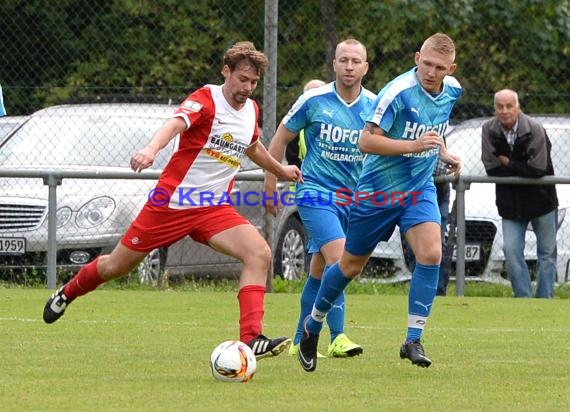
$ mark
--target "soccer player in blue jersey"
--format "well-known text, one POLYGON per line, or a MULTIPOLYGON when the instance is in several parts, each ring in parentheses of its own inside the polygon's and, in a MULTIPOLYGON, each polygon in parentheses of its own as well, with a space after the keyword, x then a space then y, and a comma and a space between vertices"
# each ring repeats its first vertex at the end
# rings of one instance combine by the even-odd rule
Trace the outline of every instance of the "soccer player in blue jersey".
POLYGON ((311 313, 305 320, 297 358, 305 371, 315 371, 317 362, 316 349, 324 318, 352 279, 360 274, 377 242, 388 240, 397 224, 404 234, 416 257, 417 263, 413 273, 409 291, 407 336, 400 350, 400 357, 409 359, 415 365, 428 368, 432 362, 426 355, 420 340, 435 298, 441 254, 440 216, 432 174, 438 155, 447 164, 449 173, 459 173, 461 164, 459 158, 447 152, 442 137, 448 124, 452 107, 462 93, 460 83, 450 75, 455 71, 455 48, 452 39, 445 34, 437 33, 426 39, 415 57, 416 67, 394 79, 381 90, 368 116, 359 141, 361 152, 367 153, 357 187, 358 195, 351 208, 345 247, 340 260, 326 270, 311 313))
POLYGON ((0 85, 0 117, 6 115, 6 111, 4 107, 2 92, 2 89, 0 85))
MULTIPOLYGON (((306 155, 302 163, 303 185, 296 185, 296 204, 309 237, 308 252, 312 254, 308 277, 300 298, 301 307, 297 331, 289 354, 296 355, 301 337, 303 322, 312 309, 325 267, 339 260, 344 247, 349 208, 346 199, 346 193, 354 191, 362 166, 363 154, 359 151, 358 140, 364 124, 363 116, 370 108, 375 95, 362 87, 361 82, 368 69, 366 47, 356 39, 347 39, 337 45, 333 62, 336 80, 321 87, 309 90, 299 97, 282 121, 273 137, 268 150, 275 159, 282 161, 286 146, 303 129, 305 134, 306 155), (344 194, 344 198, 339 198, 338 193, 344 194)), ((363 348, 349 339, 344 332, 345 316, 345 294, 339 293, 327 317, 331 338, 327 353, 329 357, 351 357, 362 354, 363 348)), ((270 193, 276 192, 276 178, 267 173, 265 183, 265 192, 270 193)), ((270 214, 276 215, 278 207, 269 204, 265 206, 270 214)))

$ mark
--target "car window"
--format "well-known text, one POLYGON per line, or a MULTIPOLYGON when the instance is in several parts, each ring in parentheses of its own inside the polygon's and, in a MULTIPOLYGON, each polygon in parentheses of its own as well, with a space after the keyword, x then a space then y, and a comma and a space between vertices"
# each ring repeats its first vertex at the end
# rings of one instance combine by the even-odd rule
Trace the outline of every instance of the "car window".
MULTIPOLYGON (((87 166, 128 167, 133 153, 141 148, 149 141, 156 130, 163 124, 165 119, 158 118, 138 117, 96 116, 74 114, 73 116, 50 115, 33 117, 16 132, 4 145, 0 153, 0 164, 4 166, 54 166, 58 165, 87 166)), ((162 168, 166 165, 172 149, 165 148, 158 155, 152 169, 162 168)))
POLYGON ((16 129, 19 125, 25 121, 26 116, 7 116, 3 117, 0 117, 0 146, 4 140, 8 137, 9 133, 16 129))
POLYGON ((9 123, 0 123, 0 144, 1 144, 14 127, 14 125, 9 123))
POLYGON ((0 122, 0 141, 4 140, 2 139, 19 123, 7 122, 0 122))

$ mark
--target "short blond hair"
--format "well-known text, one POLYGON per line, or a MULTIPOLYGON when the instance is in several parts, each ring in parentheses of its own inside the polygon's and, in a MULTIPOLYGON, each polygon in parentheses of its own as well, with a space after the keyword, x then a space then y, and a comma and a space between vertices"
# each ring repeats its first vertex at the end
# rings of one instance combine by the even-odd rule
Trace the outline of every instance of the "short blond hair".
POLYGON ((455 58, 455 46, 453 40, 447 35, 443 33, 436 33, 426 39, 423 44, 420 50, 420 53, 428 47, 433 50, 441 54, 446 55, 452 55, 454 62, 455 58))
POLYGON ((346 45, 356 45, 361 47, 363 52, 363 56, 362 56, 365 62, 367 59, 367 50, 363 43, 353 38, 348 38, 338 43, 335 50, 335 59, 337 54, 338 55, 340 48, 346 45))

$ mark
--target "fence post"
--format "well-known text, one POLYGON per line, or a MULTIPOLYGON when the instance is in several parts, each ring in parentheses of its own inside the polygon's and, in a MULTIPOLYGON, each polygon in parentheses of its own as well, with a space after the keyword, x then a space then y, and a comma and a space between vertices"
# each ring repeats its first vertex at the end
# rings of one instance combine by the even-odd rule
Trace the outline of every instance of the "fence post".
POLYGON ((276 128, 276 93, 278 54, 278 0, 265 0, 265 14, 264 37, 264 51, 268 58, 269 64, 263 79, 263 125, 262 142, 268 143, 276 128))
POLYGON ((62 181, 61 177, 56 176, 56 171, 48 171, 46 176, 43 177, 44 185, 48 185, 49 189, 48 200, 48 233, 47 256, 47 285, 48 289, 55 289, 56 285, 57 245, 56 232, 57 220, 56 222, 57 202, 57 193, 56 189, 58 185, 61 185, 62 181))
POLYGON ((457 211, 456 223, 457 227, 456 244, 456 296, 464 296, 465 280, 465 244, 466 234, 465 211, 465 190, 469 190, 469 183, 465 183, 461 176, 455 186, 457 206, 456 213, 457 211))
MULTIPOLYGON (((264 77, 263 114, 263 136, 262 143, 268 144, 270 139, 273 135, 276 128, 276 95, 278 47, 278 0, 265 0, 264 51, 270 62, 264 77)), ((272 245, 272 217, 264 209, 264 231, 269 245, 272 245)), ((272 292, 273 266, 273 258, 267 274, 266 291, 272 292)))
POLYGON ((268 271, 266 283, 266 292, 272 292, 272 282, 274 275, 274 263, 273 265, 275 251, 274 248, 274 235, 273 237, 274 219, 272 215, 270 215, 263 207, 264 232, 264 236, 271 249, 271 259, 268 271))

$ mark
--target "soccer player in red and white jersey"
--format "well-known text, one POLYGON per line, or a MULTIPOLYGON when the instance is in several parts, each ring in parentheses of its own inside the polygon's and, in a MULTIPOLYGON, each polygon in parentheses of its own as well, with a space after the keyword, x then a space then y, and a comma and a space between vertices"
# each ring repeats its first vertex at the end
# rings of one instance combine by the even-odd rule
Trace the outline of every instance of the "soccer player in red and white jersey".
POLYGON ((45 323, 53 323, 61 317, 69 304, 76 298, 96 289, 100 284, 126 275, 141 262, 151 250, 169 245, 186 236, 240 260, 243 264, 238 295, 240 314, 240 340, 249 344, 258 359, 278 355, 290 345, 291 339, 284 337, 269 339, 262 334, 262 325, 266 279, 271 259, 271 252, 269 246, 253 225, 238 213, 231 204, 224 204, 223 197, 229 193, 242 158, 246 155, 261 167, 285 180, 302 182, 301 171, 295 166, 285 166, 273 159, 259 140, 258 118, 260 109, 250 97, 268 65, 267 57, 250 42, 239 42, 228 49, 224 57, 222 73, 225 80, 223 85, 206 85, 189 95, 172 116, 155 134, 148 145, 131 157, 131 168, 137 172, 151 166, 157 153, 175 137, 180 135, 178 147, 160 177, 155 190, 171 200, 159 204, 150 198, 111 254, 101 256, 83 267, 70 281, 55 292, 46 303, 43 315, 45 323), (208 204, 201 204, 200 193, 208 193, 208 204))

